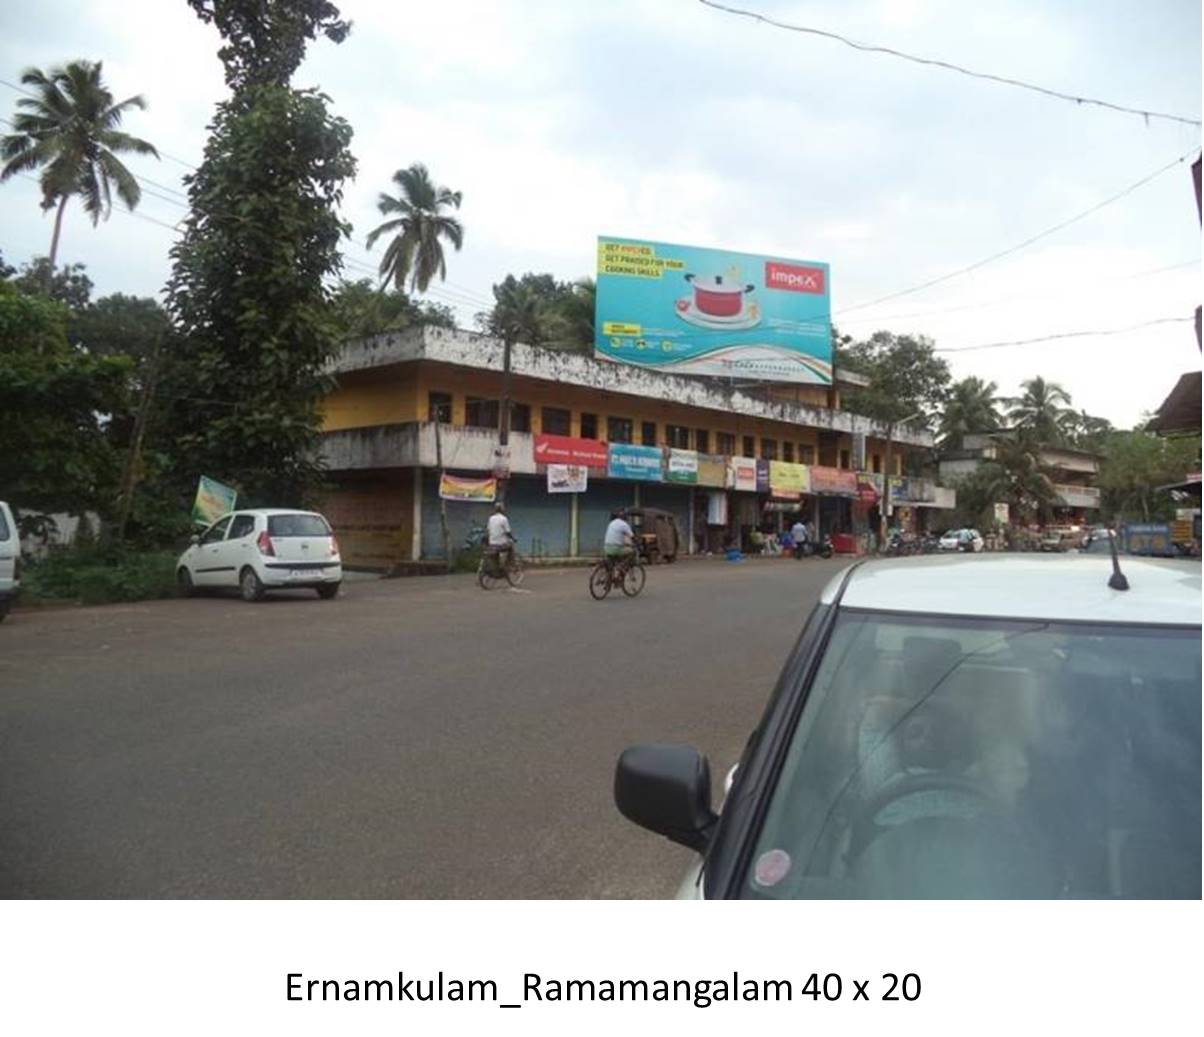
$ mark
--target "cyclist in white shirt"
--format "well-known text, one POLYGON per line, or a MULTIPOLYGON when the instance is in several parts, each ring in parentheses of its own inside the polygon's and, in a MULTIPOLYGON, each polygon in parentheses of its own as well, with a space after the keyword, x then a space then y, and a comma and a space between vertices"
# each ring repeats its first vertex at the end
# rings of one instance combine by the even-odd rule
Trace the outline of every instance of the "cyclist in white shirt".
POLYGON ((604 554, 608 564, 613 565, 616 561, 634 556, 635 550, 634 532, 626 520, 626 512, 621 510, 612 513, 612 518, 606 529, 604 540, 604 554))
POLYGON ((509 521, 504 512, 504 507, 502 503, 498 502, 487 523, 487 546, 490 551, 497 554, 499 565, 504 568, 509 562, 511 548, 514 541, 509 521))

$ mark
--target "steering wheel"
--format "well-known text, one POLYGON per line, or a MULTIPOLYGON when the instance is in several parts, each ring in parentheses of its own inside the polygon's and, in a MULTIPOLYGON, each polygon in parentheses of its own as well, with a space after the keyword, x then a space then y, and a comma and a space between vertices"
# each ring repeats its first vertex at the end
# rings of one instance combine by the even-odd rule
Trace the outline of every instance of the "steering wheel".
MULTIPOLYGON (((971 821, 983 815, 1000 817, 1010 813, 997 798, 981 784, 967 777, 938 771, 907 775, 887 783, 866 801, 855 816, 850 827, 851 835, 846 857, 851 863, 862 855, 872 842, 885 833, 908 823, 939 815, 921 813, 913 818, 891 825, 878 823, 876 819, 887 807, 908 797, 928 792, 935 792, 951 794, 961 800, 971 799, 977 806, 971 821)), ((1006 823, 1013 827, 1025 828, 1010 819, 1006 823)))

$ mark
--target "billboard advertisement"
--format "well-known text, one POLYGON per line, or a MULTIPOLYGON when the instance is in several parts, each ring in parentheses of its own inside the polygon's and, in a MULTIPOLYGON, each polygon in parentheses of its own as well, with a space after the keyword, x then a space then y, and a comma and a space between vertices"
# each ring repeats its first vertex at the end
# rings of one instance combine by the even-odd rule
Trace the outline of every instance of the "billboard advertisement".
POLYGON ((575 464, 598 468, 606 468, 608 459, 606 444, 593 440, 549 434, 539 434, 534 437, 533 455, 536 464, 575 464))
POLYGON ((441 499, 476 502, 491 502, 495 500, 497 481, 493 478, 468 478, 455 476, 444 473, 440 476, 439 495, 441 499))
POLYGON ((201 475, 192 510, 193 522, 200 525, 209 525, 225 514, 234 510, 237 497, 237 490, 201 475))
POLYGON ((594 352, 599 358, 656 369, 669 373, 819 384, 832 384, 829 267, 824 263, 621 238, 599 237, 594 352))

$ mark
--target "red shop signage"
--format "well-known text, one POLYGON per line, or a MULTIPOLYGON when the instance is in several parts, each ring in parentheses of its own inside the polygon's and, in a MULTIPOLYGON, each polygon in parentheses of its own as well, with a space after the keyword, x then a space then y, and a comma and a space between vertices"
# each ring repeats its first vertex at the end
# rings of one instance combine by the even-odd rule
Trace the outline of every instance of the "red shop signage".
POLYGON ((854 471, 818 466, 811 466, 810 471, 810 483, 812 493, 826 493, 851 496, 857 496, 857 479, 854 471))
POLYGON ((558 464, 573 464, 604 469, 607 465, 607 447, 605 443, 592 440, 548 434, 537 434, 534 441, 534 460, 537 465, 558 464))

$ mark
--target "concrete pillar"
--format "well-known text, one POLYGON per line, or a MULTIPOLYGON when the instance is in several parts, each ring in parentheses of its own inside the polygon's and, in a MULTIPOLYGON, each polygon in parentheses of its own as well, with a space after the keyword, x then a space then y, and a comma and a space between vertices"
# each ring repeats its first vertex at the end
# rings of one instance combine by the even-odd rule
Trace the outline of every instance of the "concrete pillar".
POLYGON ((422 503, 423 483, 422 476, 423 470, 420 465, 415 465, 413 469, 412 537, 411 552, 411 560, 416 561, 421 560, 422 530, 422 503))
POLYGON ((570 493, 570 557, 579 558, 579 493, 570 493))
POLYGON ((689 516, 687 537, 688 535, 687 555, 693 555, 695 551, 696 496, 696 487, 690 486, 688 496, 688 514, 689 516))
POLYGON ((637 508, 641 507, 640 494, 640 485, 637 481, 634 485, 634 502, 633 506, 637 508))

